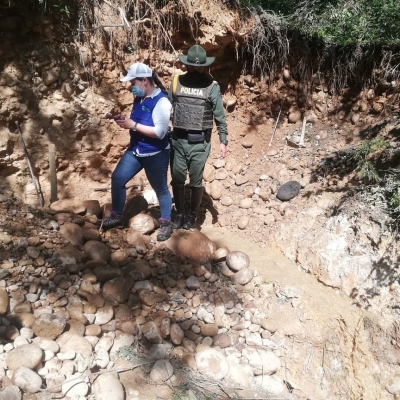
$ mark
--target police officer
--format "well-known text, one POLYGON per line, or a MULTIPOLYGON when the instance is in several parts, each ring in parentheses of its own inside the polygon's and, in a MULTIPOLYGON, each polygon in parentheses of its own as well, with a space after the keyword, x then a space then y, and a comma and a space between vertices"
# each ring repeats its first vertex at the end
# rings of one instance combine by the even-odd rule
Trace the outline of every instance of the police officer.
POLYGON ((187 55, 179 55, 180 62, 186 66, 187 72, 179 76, 175 76, 168 92, 173 105, 173 130, 171 144, 171 172, 173 193, 177 215, 172 225, 173 229, 183 228, 187 230, 194 228, 198 210, 200 206, 204 189, 202 183, 204 167, 210 152, 211 144, 210 140, 214 119, 218 130, 220 144, 219 149, 219 158, 225 158, 227 142, 227 125, 219 85, 210 75, 207 71, 208 67, 215 61, 215 57, 207 57, 206 51, 200 45, 194 45, 188 51, 187 55), (184 210, 184 189, 187 173, 189 173, 190 199, 190 212, 186 221, 184 210))

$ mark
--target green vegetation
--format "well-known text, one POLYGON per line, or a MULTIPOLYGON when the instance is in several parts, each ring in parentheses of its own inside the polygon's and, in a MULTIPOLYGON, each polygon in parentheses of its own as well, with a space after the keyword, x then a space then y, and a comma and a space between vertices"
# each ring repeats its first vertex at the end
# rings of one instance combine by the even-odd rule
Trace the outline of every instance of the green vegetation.
POLYGON ((386 174, 385 179, 384 190, 385 198, 387 198, 388 206, 388 210, 392 217, 398 219, 400 216, 400 170, 389 170, 386 174))
POLYGON ((391 225, 395 228, 398 229, 400 222, 400 169, 390 169, 385 171, 379 183, 371 184, 359 187, 357 191, 359 198, 368 203, 378 207, 386 212, 391 217, 392 221, 391 225))
POLYGON ((400 1, 396 0, 290 0, 283 1, 272 0, 241 0, 241 4, 247 7, 260 9, 264 12, 277 14, 285 17, 285 23, 288 29, 298 31, 310 37, 320 39, 327 43, 343 46, 350 45, 381 45, 396 46, 400 45, 400 1))
POLYGON ((38 0, 39 4, 45 12, 56 14, 65 15, 70 18, 71 12, 71 1, 65 0, 38 0))
POLYGON ((357 190, 361 199, 378 207, 385 211, 393 220, 396 227, 399 223, 400 211, 400 170, 395 168, 387 168, 379 170, 377 165, 381 163, 382 159, 387 157, 386 151, 388 144, 384 139, 377 137, 370 140, 364 140, 358 148, 352 153, 352 159, 355 160, 355 169, 359 178, 364 184, 360 186, 357 190))
POLYGON ((378 151, 385 149, 387 147, 387 143, 384 139, 380 138, 375 138, 371 140, 364 140, 359 147, 355 151, 353 156, 356 161, 357 165, 356 169, 361 180, 372 182, 379 182, 381 179, 375 166, 375 163, 369 158, 372 156, 378 151))

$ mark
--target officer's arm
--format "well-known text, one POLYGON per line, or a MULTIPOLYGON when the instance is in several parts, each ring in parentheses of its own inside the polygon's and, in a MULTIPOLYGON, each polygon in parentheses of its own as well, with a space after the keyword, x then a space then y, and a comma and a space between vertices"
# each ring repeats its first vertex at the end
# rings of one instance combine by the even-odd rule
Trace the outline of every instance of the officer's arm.
POLYGON ((213 104, 213 110, 214 118, 217 128, 219 136, 220 143, 227 144, 227 137, 228 133, 226 119, 219 85, 215 82, 210 95, 210 99, 213 104))

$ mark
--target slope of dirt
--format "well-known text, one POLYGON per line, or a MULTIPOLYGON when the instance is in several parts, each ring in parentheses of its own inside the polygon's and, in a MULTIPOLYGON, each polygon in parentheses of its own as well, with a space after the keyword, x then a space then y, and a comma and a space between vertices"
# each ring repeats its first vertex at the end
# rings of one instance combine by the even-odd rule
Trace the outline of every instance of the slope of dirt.
MULTIPOLYGON (((127 66, 136 61, 145 61, 155 69, 167 87, 173 74, 183 72, 176 56, 195 44, 194 35, 217 61, 211 71, 221 85, 229 129, 228 157, 224 161, 217 159, 218 135, 213 131, 213 149, 204 175, 206 191, 201 210, 198 227, 222 244, 226 243, 231 249, 249 252, 253 266, 279 295, 277 300, 271 298, 270 312, 282 327, 282 350, 287 360, 287 382, 298 385, 296 394, 313 392, 321 400, 327 392, 336 394, 335 399, 389 399, 394 397, 384 389, 389 378, 399 370, 396 358, 391 359, 389 354, 397 354, 397 317, 400 295, 397 266, 400 259, 397 231, 389 235, 386 226, 390 221, 382 211, 355 195, 360 185, 353 167, 347 165, 348 155, 364 141, 379 135, 386 140, 392 159, 399 160, 399 117, 391 111, 397 106, 396 83, 374 84, 362 90, 348 88, 341 93, 334 93, 316 76, 309 82, 295 81, 290 64, 274 79, 243 75, 243 61, 237 55, 254 22, 216 2, 192 2, 177 10, 171 5, 164 10, 166 28, 178 24, 165 51, 156 46, 157 40, 166 40, 164 32, 144 21, 139 39, 123 28, 106 29, 107 35, 94 34, 89 41, 77 42, 41 14, 23 10, 22 19, 27 21, 19 31, 17 5, 3 0, 1 10, 7 22, 1 29, 5 36, 0 55, 2 69, 0 79, 0 174, 3 185, 26 203, 37 206, 37 200, 15 123, 19 121, 47 208, 50 202, 49 144, 55 144, 59 199, 98 200, 102 206, 110 202, 110 175, 127 143, 127 135, 104 117, 107 112, 119 111, 128 116, 133 97, 118 80, 127 66), (301 183, 300 194, 288 202, 280 202, 276 196, 279 186, 291 180, 301 183), (128 38, 139 45, 134 52, 123 51, 117 46, 128 38), (303 147, 293 147, 289 144, 300 140, 303 117, 307 117, 303 147), (287 97, 275 132, 274 128, 284 95, 287 97)), ((142 172, 131 183, 145 190, 151 189, 142 172)), ((110 25, 120 23, 118 12, 98 20, 110 25)), ((259 294, 260 302, 269 298, 267 290, 259 294)), ((146 3, 140 2, 144 15, 146 3)))

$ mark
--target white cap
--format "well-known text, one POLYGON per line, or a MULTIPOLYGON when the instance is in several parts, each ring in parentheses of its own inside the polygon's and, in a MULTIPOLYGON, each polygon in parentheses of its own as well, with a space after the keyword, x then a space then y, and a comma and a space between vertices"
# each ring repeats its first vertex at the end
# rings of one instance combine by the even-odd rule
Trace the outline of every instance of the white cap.
POLYGON ((120 79, 121 82, 126 82, 134 79, 137 78, 152 77, 153 73, 153 71, 146 65, 142 63, 134 63, 129 67, 128 72, 126 76, 120 79))

